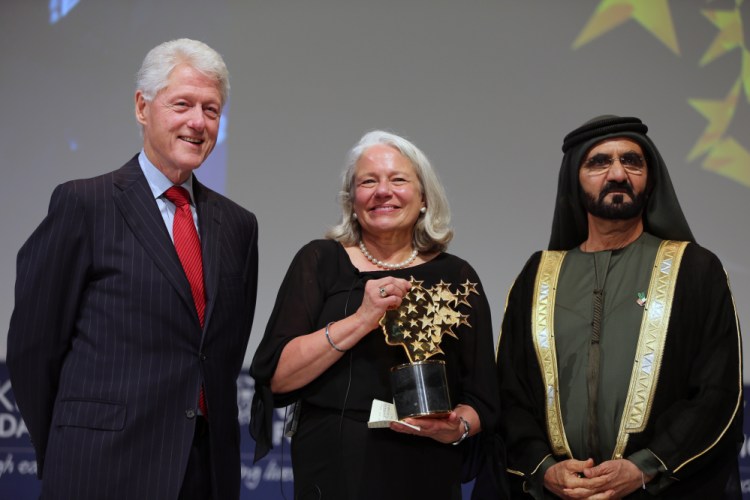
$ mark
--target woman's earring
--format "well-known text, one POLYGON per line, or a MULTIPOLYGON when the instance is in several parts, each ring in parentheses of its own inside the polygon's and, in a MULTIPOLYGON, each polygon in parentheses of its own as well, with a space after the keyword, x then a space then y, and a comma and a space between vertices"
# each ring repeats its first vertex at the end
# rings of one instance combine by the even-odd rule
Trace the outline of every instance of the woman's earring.
POLYGON ((426 207, 424 206, 423 205, 420 209, 420 211, 422 214, 426 213, 426 207))
POLYGON ((356 213, 352 213, 351 219, 352 218, 353 220, 357 220, 358 218, 357 214, 356 213))

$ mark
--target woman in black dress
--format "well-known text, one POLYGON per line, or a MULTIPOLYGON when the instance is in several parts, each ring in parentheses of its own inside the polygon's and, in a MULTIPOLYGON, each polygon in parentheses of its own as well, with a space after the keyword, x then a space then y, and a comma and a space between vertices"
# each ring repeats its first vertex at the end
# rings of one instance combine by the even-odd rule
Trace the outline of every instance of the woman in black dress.
MULTIPOLYGON (((264 336, 252 362, 251 373, 256 382, 251 431, 256 441, 256 460, 265 455, 271 445, 271 415, 273 408, 297 403, 297 428, 292 440, 295 499, 448 499, 461 498, 462 453, 467 437, 486 429, 494 429, 498 402, 490 310, 478 276, 467 262, 444 251, 453 235, 446 195, 425 155, 409 141, 384 131, 367 133, 350 152, 341 191, 342 221, 328 232, 327 239, 311 241, 297 253, 282 284, 264 336), (443 318, 441 343, 432 346, 433 358, 445 361, 452 411, 441 418, 405 418, 419 430, 392 421, 389 428, 369 429, 367 424, 373 399, 393 402, 389 376, 391 367, 410 361, 402 347, 387 345, 378 321, 387 311, 397 309, 413 284, 434 299, 431 312, 443 318)), ((412 349, 428 349, 429 338, 416 339, 412 349)))

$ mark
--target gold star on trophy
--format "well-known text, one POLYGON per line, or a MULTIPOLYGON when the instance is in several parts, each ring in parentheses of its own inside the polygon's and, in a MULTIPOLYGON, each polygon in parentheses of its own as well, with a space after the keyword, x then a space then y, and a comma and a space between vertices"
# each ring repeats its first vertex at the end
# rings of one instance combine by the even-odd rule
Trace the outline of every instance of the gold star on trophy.
POLYGON ((459 307, 472 307, 468 299, 471 294, 479 294, 476 288, 477 284, 467 281, 461 285, 463 291, 451 290, 451 284, 443 281, 429 288, 422 287, 423 282, 410 277, 411 286, 398 309, 387 311, 379 321, 388 345, 403 347, 410 362, 391 368, 391 379, 395 405, 399 419, 410 417, 441 416, 451 411, 444 361, 428 359, 438 354, 444 354, 439 345, 446 334, 458 339, 453 327, 464 325, 471 327, 467 315, 457 311, 459 307))

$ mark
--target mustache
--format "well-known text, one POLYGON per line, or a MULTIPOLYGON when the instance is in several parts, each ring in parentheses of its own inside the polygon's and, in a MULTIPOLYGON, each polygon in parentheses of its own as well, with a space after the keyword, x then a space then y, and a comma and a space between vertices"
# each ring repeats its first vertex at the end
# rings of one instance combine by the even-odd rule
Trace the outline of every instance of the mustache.
POLYGON ((629 182, 625 181, 620 182, 614 181, 609 181, 605 185, 600 193, 599 198, 599 202, 603 201, 606 196, 611 193, 616 192, 624 192, 629 195, 631 199, 635 199, 635 194, 633 189, 629 182))

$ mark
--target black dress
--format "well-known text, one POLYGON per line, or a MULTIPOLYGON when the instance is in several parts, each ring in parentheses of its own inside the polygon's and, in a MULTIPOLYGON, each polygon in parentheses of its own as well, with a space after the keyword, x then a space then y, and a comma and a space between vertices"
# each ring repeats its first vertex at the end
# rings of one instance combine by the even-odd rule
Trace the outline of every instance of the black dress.
POLYGON ((270 449, 270 425, 272 408, 300 401, 301 411, 298 429, 292 440, 292 459, 295 482, 295 498, 354 499, 460 498, 462 446, 443 444, 428 438, 397 433, 388 429, 368 429, 366 424, 373 399, 392 401, 389 376, 390 368, 409 361, 403 348, 387 345, 382 331, 372 331, 313 382, 291 393, 271 395, 269 384, 284 346, 295 337, 307 334, 354 313, 360 306, 366 281, 390 275, 405 279, 416 278, 426 290, 442 282, 453 292, 459 293, 474 284, 477 293, 463 294, 465 302, 457 301, 451 306, 458 312, 467 316, 465 323, 452 329, 458 338, 445 335, 440 346, 443 352, 431 358, 445 360, 452 406, 466 403, 478 412, 483 429, 494 429, 498 403, 498 391, 494 374, 494 353, 490 310, 479 279, 472 267, 462 259, 444 252, 427 263, 400 270, 360 272, 353 266, 345 249, 337 241, 315 240, 303 247, 293 261, 281 286, 274 309, 252 364, 251 373, 256 382, 251 428, 256 444, 256 461, 270 449))

